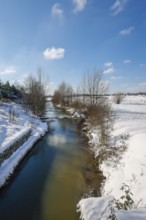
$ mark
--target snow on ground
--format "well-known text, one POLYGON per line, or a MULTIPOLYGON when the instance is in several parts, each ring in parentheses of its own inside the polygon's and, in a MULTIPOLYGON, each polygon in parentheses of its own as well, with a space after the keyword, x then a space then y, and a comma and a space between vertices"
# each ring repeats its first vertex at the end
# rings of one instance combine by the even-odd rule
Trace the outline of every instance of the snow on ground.
POLYGON ((1 153, 5 150, 11 145, 19 138, 20 138, 25 134, 31 129, 30 116, 26 114, 25 113, 21 108, 17 105, 13 103, 2 103, 4 104, 0 104, 0 153, 1 153), (14 122, 10 122, 10 117, 9 112, 11 108, 17 115, 17 117, 15 117, 15 121, 14 122))
MULTIPOLYGON (((81 214, 80 218, 83 220, 106 220, 111 219, 113 218, 108 218, 111 214, 111 204, 114 202, 113 197, 109 196, 105 196, 107 197, 93 197, 86 199, 82 199, 78 204, 77 209, 78 207, 78 212, 81 212, 81 214)), ((146 218, 146 208, 140 208, 138 209, 132 209, 128 211, 124 210, 117 210, 113 213, 116 217, 116 219, 114 220, 145 220, 146 218)))
MULTIPOLYGON (((138 207, 146 207, 146 192, 145 188, 146 182, 146 96, 126 96, 122 103, 118 105, 116 104, 112 104, 115 114, 116 118, 112 135, 112 141, 117 140, 117 144, 121 142, 121 137, 125 137, 124 143, 126 147, 126 150, 120 154, 116 161, 107 160, 101 164, 100 168, 103 172, 103 174, 106 178, 102 191, 103 198, 107 196, 112 196, 118 200, 124 193, 121 189, 123 183, 127 184, 133 194, 132 197, 135 203, 135 207, 139 209, 128 212, 126 211, 120 211, 117 215, 118 219, 146 219, 146 209, 141 209, 138 207)), ((101 209, 99 205, 98 200, 95 199, 95 203, 88 200, 80 200, 83 202, 79 203, 79 210, 80 208, 82 218, 85 220, 102 219, 97 217, 97 212, 95 219, 93 215, 90 219, 87 209, 93 209, 94 211, 94 205, 97 209, 97 210, 101 209), (86 212, 84 209, 85 204, 87 207, 86 212)), ((95 145, 98 141, 97 131, 93 130, 92 135, 93 139, 91 141, 95 155, 96 157, 98 154, 98 150, 95 145)))
POLYGON ((36 117, 29 113, 26 113, 18 104, 12 103, 0 103, 0 153, 4 152, 7 149, 24 135, 31 129, 32 130, 32 134, 25 143, 14 152, 10 157, 10 158, 6 160, 1 164, 0 169, 0 187, 5 183, 7 179, 13 172, 15 168, 28 151, 39 138, 44 135, 47 130, 47 124, 42 122, 36 117), (15 111, 15 115, 14 120, 13 119, 10 123, 10 108, 14 113, 15 111))
POLYGON ((146 104, 143 105, 144 98, 146 102, 146 97, 129 97, 127 99, 131 98, 131 105, 125 102, 128 102, 125 97, 125 101, 119 105, 114 104, 113 109, 116 114, 116 119, 114 127, 114 130, 112 134, 114 139, 122 135, 129 135, 128 139, 126 140, 127 146, 127 150, 123 154, 122 158, 116 166, 112 163, 110 167, 106 162, 101 165, 101 169, 105 177, 107 178, 103 189, 103 195, 109 194, 113 196, 118 199, 122 192, 120 189, 123 183, 128 184, 133 194, 133 198, 136 203, 140 202, 139 205, 146 205, 146 192, 145 188, 146 180, 146 104), (136 104, 134 104, 134 99, 136 99, 136 104), (135 98, 139 98, 139 104, 137 99, 135 98))
POLYGON ((106 220, 107 218, 107 214, 109 214, 109 206, 113 199, 112 197, 106 197, 104 198, 100 197, 98 198, 92 197, 87 199, 83 199, 77 204, 78 211, 81 211, 81 219, 92 220, 90 219, 95 220, 99 219, 102 220, 106 220))

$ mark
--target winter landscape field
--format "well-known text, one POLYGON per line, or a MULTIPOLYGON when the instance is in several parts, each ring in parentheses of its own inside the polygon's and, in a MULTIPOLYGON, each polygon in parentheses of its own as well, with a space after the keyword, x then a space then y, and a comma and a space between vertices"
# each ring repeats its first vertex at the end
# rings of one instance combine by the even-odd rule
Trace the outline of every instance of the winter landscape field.
MULTIPOLYGON (((115 122, 112 133, 110 146, 115 148, 115 143, 119 150, 115 157, 110 158, 105 161, 100 165, 100 169, 102 170, 103 174, 106 178, 102 188, 102 198, 92 198, 81 200, 78 205, 81 212, 82 219, 86 220, 107 219, 107 217, 111 211, 110 204, 113 204, 113 197, 117 200, 121 198, 126 193, 120 188, 125 184, 127 185, 131 193, 131 196, 134 202, 133 206, 133 210, 129 211, 118 211, 117 215, 118 219, 126 220, 133 219, 146 219, 146 193, 145 189, 146 179, 146 117, 146 96, 126 96, 121 104, 111 104, 115 115, 115 122), (120 148, 124 145, 126 149, 121 152, 120 148)), ((95 158, 98 154, 98 148, 95 148, 98 139, 97 132, 93 130, 91 144, 91 148, 94 150, 95 158)))
POLYGON ((134 220, 146 220, 146 86, 146 0, 29 0, 0 0, 0 220, 134 220))
MULTIPOLYGON (((126 95, 120 104, 115 104, 112 96, 109 97, 113 112, 114 122, 110 137, 109 145, 115 153, 111 156, 109 155, 100 165, 100 169, 105 177, 105 181, 103 182, 101 192, 103 197, 92 197, 80 200, 76 209, 81 212, 81 219, 88 220, 107 219, 111 213, 117 217, 117 219, 146 219, 146 193, 145 189, 146 177, 146 149, 145 145, 146 141, 146 96, 142 95, 133 95, 130 96, 126 95), (126 188, 133 202, 129 211, 121 210, 117 210, 115 203, 115 201, 120 201, 124 203, 121 199, 122 196, 125 196, 125 192, 126 188), (121 189, 125 184, 125 188, 121 189)), ((27 139, 21 146, 11 154, 9 158, 1 162, 0 171, 0 183, 1 187, 5 183, 9 176, 13 173, 19 162, 33 145, 47 130, 47 125, 34 116, 22 109, 18 104, 10 103, 1 103, 0 108, 0 154, 1 156, 7 150, 18 140, 30 131, 31 131, 31 135, 27 139), (12 112, 16 112, 13 116, 12 112)), ((98 131, 96 128, 90 127, 91 137, 89 141, 89 145, 96 158, 98 155, 99 150, 98 145, 98 131)))

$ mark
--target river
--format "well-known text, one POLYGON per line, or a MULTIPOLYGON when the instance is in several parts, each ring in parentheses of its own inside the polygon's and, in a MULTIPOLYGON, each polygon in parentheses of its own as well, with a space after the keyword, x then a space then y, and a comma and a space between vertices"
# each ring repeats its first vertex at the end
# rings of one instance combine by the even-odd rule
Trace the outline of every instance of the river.
POLYGON ((79 131, 78 126, 78 122, 72 119, 63 111, 54 107, 51 103, 48 103, 46 107, 45 116, 53 119, 49 126, 49 130, 45 136, 37 143, 25 158, 17 169, 9 184, 4 189, 0 191, 0 220, 79 220, 79 215, 76 211, 76 206, 82 195, 89 190, 87 188, 96 182, 96 169, 87 149, 87 142, 84 137, 79 131))

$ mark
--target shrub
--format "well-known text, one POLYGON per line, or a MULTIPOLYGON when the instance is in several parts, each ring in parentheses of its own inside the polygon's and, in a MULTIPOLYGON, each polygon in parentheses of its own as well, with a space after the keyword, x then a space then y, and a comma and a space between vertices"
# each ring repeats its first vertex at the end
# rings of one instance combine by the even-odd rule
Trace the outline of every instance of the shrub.
POLYGON ((116 209, 121 210, 129 210, 133 208, 134 208, 134 202, 132 198, 132 194, 133 195, 130 190, 130 187, 124 183, 123 184, 121 188, 121 189, 124 193, 125 194, 121 196, 120 199, 116 200, 115 198, 111 204, 109 204, 110 214, 107 219, 110 220, 118 220, 116 216, 116 209))
POLYGON ((132 198, 132 194, 133 195, 130 190, 129 186, 125 184, 123 184, 121 188, 121 189, 124 193, 124 195, 120 197, 120 199, 115 201, 116 208, 119 210, 121 209, 125 210, 129 210, 129 209, 133 208, 134 204, 134 202, 132 198))
POLYGON ((23 90, 24 91, 23 95, 23 99, 25 107, 32 110, 33 114, 34 114, 38 116, 41 114, 45 107, 46 101, 46 96, 47 82, 43 73, 41 69, 38 69, 37 75, 35 76, 31 74, 25 79, 25 84, 23 90))
POLYGON ((99 133, 99 145, 105 145, 107 144, 110 133, 111 129, 112 131, 113 120, 112 113, 111 109, 109 105, 103 101, 101 104, 97 105, 89 105, 87 108, 87 113, 88 121, 92 126, 97 127, 98 127, 99 133))
POLYGON ((9 118, 9 122, 11 123, 16 122, 17 118, 18 120, 19 114, 16 113, 12 107, 11 105, 9 108, 8 116, 9 118))
POLYGON ((86 105, 82 102, 78 100, 75 101, 70 104, 70 107, 77 109, 82 109, 86 108, 86 105))
POLYGON ((115 93, 113 99, 114 103, 119 104, 122 102, 125 96, 123 93, 117 93, 116 95, 115 93))

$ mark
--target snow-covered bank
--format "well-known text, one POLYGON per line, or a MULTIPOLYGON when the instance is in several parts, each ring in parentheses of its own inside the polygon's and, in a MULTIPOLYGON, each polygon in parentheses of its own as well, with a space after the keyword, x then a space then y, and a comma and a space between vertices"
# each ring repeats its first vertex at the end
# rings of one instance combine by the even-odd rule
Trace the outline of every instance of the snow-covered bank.
MULTIPOLYGON (((91 201, 91 198, 81 200, 78 206, 81 213, 81 218, 85 220, 104 219, 108 219, 102 214, 102 209, 107 210, 109 205, 107 205, 107 196, 111 196, 116 199, 118 199, 123 195, 123 191, 121 189, 123 183, 128 185, 133 195, 132 196, 135 204, 136 210, 124 211, 117 211, 116 213, 117 219, 123 220, 128 219, 146 219, 146 210, 139 207, 146 207, 146 193, 145 189, 146 179, 146 96, 126 96, 122 103, 120 105, 112 104, 113 110, 115 114, 116 118, 113 131, 112 130, 110 148, 115 147, 115 144, 119 149, 119 154, 116 154, 116 158, 107 158, 107 160, 102 162, 100 168, 106 178, 107 179, 103 185, 102 192, 103 197, 101 199, 106 200, 102 204, 98 197, 91 201), (97 213, 99 211, 101 216, 97 217, 97 213), (94 210, 98 210, 95 213, 94 210)), ((92 140, 90 140, 91 145, 96 157, 99 151, 98 146, 98 131, 92 130, 91 137, 92 135, 92 140)), ((106 215, 109 214, 105 210, 106 215)))
MULTIPOLYGON (((105 196, 107 197, 102 197, 96 198, 92 197, 87 199, 82 199, 78 204, 78 211, 82 213, 81 214, 80 218, 83 220, 105 220, 112 219, 112 218, 110 218, 111 212, 111 204, 113 203, 114 199, 114 198, 110 196, 105 196)), ((145 220, 146 218, 146 208, 140 208, 136 209, 132 209, 128 211, 124 210, 117 210, 114 212, 113 213, 116 217, 117 218, 113 218, 115 220, 145 220)))
POLYGON ((26 142, 19 147, 16 151, 12 153, 12 155, 1 164, 0 169, 0 187, 3 186, 11 174, 12 174, 19 163, 26 154, 32 147, 37 140, 41 138, 40 137, 44 135, 47 130, 47 124, 42 122, 36 117, 30 114, 31 113, 26 113, 19 105, 12 103, 11 104, 5 103, 1 103, 0 106, 0 153, 2 153, 22 137, 31 129, 32 132, 31 135, 26 142), (13 112, 15 112, 15 116, 14 120, 10 122, 10 109, 13 109, 13 112))
POLYGON ((110 163, 110 165, 104 162, 101 166, 101 169, 106 177, 106 181, 103 190, 103 195, 111 194, 117 198, 121 195, 121 189, 122 183, 126 183, 130 187, 135 203, 139 203, 139 205, 146 205, 146 193, 145 189, 146 177, 146 105, 134 104, 130 105, 124 104, 114 105, 113 108, 116 113, 117 117, 114 127, 113 135, 113 139, 119 138, 120 140, 120 136, 128 135, 128 139, 126 141, 127 149, 123 154, 121 160, 117 163, 110 163))

